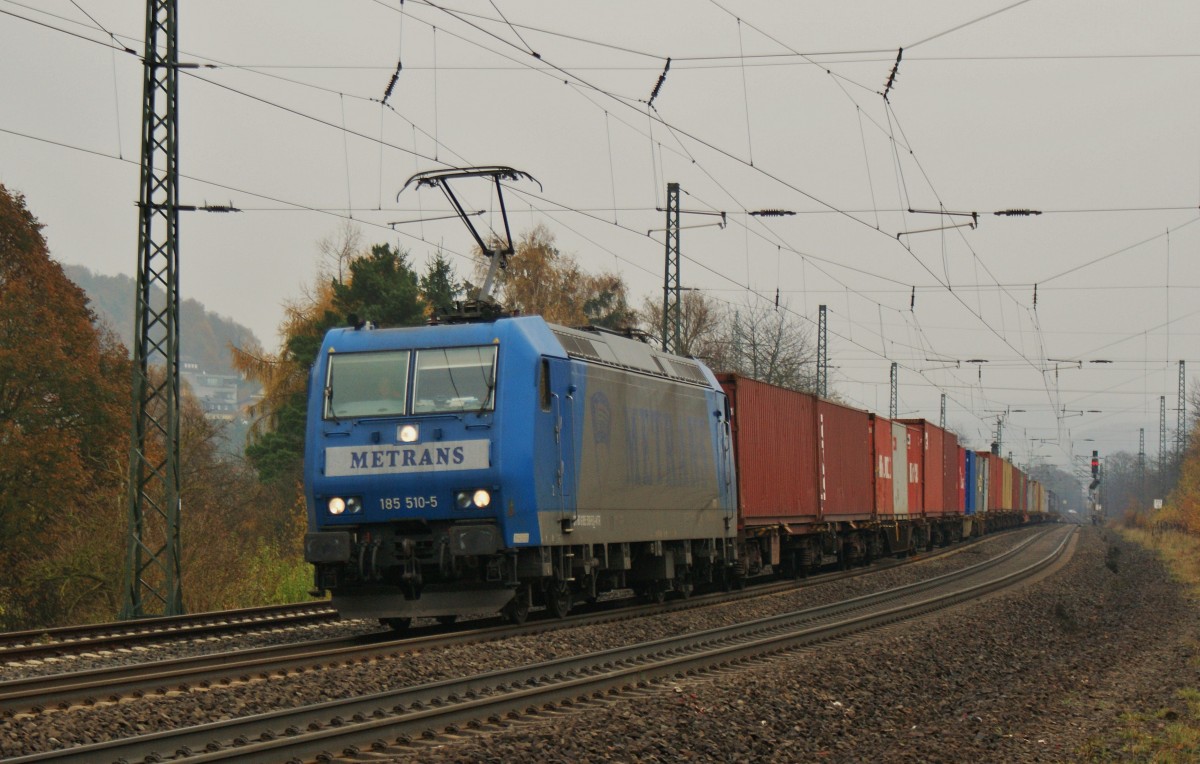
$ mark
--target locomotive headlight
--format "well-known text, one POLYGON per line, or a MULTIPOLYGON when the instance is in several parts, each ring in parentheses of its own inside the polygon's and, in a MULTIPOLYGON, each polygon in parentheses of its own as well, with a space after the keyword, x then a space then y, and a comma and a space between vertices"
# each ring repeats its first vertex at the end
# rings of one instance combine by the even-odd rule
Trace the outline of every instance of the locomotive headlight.
POLYGON ((362 511, 363 507, 361 499, 357 497, 352 497, 346 500, 346 509, 352 514, 360 513, 362 511))
POLYGON ((345 500, 339 497, 334 497, 329 500, 328 505, 329 512, 334 515, 340 515, 344 513, 346 509, 346 504, 345 500))
POLYGON ((489 491, 485 489, 478 489, 473 491, 468 490, 464 490, 456 492, 455 497, 456 506, 461 510, 468 510, 474 508, 482 509, 488 507, 491 501, 491 495, 489 491))
POLYGON ((419 431, 417 426, 412 424, 407 424, 400 427, 398 435, 401 442, 406 443, 412 443, 417 441, 419 436, 419 431))

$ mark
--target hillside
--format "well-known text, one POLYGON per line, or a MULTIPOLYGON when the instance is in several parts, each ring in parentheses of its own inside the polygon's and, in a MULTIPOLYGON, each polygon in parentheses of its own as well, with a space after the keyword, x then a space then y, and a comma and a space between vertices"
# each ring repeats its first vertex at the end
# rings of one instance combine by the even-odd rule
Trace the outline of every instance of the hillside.
MULTIPOLYGON (((181 303, 180 329, 181 357, 184 362, 195 361, 203 371, 216 374, 233 374, 228 348, 230 344, 245 348, 256 348, 262 346, 251 330, 228 318, 209 312, 197 300, 189 299, 181 303)), ((91 307, 106 324, 116 332, 126 347, 133 348, 136 281, 127 275, 109 276, 94 273, 84 266, 64 265, 65 274, 86 292, 91 302, 91 307)))

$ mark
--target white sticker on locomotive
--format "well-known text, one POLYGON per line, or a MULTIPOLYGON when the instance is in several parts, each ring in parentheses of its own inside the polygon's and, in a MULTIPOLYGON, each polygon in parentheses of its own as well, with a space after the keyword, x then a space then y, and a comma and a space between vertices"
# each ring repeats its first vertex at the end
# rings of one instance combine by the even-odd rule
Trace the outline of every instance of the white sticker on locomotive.
POLYGON ((328 447, 325 451, 326 456, 325 475, 332 477, 362 475, 392 474, 483 469, 489 467, 489 442, 485 440, 467 440, 408 445, 383 445, 328 447))

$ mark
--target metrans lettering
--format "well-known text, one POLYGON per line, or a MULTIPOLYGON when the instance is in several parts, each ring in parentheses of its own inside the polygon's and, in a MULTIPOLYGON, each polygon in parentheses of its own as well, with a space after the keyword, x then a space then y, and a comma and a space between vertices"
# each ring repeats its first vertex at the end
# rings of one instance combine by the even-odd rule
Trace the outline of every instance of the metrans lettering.
POLYGON ((325 449, 326 460, 325 471, 326 476, 340 476, 485 469, 489 466, 489 442, 485 440, 469 440, 410 445, 383 445, 331 447, 325 449))

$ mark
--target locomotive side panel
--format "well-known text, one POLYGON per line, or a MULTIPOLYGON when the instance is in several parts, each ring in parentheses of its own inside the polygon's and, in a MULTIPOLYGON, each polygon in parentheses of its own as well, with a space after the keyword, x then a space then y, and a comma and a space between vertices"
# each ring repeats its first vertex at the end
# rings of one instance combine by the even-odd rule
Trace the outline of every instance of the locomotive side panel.
MULTIPOLYGON (((723 536, 727 509, 722 503, 712 429, 720 424, 707 389, 603 366, 575 363, 576 391, 563 404, 572 423, 575 487, 570 543, 605 543, 723 536)), ((539 514, 543 539, 558 544, 561 534, 558 514, 552 508, 539 514)))

